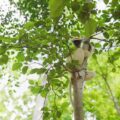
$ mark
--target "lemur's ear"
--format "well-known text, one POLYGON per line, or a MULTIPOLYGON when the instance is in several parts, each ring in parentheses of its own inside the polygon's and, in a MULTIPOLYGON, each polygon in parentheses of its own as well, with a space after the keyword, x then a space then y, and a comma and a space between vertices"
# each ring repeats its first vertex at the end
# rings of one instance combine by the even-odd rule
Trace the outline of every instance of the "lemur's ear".
POLYGON ((81 44, 82 40, 78 39, 79 38, 74 38, 72 41, 75 46, 75 47, 79 48, 81 44))

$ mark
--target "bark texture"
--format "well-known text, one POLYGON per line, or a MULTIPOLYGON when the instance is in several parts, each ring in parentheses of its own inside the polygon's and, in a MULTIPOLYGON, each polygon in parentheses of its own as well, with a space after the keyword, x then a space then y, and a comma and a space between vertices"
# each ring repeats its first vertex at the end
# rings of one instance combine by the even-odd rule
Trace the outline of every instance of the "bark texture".
POLYGON ((72 75, 72 79, 70 80, 72 80, 73 90, 73 100, 74 114, 74 120, 84 120, 83 104, 82 100, 83 96, 84 81, 83 77, 81 78, 78 72, 74 72, 72 75))

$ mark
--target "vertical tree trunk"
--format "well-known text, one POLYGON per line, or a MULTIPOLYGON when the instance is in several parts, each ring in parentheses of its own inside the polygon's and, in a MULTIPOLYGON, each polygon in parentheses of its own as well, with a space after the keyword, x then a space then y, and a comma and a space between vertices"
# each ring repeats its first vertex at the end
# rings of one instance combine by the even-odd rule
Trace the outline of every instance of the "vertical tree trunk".
POLYGON ((81 79, 78 72, 74 72, 72 75, 72 79, 73 91, 73 100, 74 104, 73 102, 74 110, 74 120, 84 120, 83 103, 82 101, 83 95, 83 90, 84 84, 84 80, 82 77, 81 79))

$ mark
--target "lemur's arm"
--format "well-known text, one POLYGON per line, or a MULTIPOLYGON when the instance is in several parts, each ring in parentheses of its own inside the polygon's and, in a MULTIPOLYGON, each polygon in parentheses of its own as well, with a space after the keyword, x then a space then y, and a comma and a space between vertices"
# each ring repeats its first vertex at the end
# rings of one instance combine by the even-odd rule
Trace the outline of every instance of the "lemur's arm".
POLYGON ((88 41, 85 41, 83 44, 82 49, 83 47, 84 52, 84 56, 88 58, 91 54, 92 56, 93 49, 91 45, 88 41))

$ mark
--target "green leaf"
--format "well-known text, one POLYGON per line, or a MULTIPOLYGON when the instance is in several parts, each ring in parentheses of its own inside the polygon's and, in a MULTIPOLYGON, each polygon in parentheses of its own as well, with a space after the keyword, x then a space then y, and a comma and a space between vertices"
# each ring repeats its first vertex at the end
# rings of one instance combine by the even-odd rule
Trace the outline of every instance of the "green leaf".
POLYGON ((73 1, 71 7, 74 12, 75 12, 80 9, 80 3, 77 1, 73 1))
POLYGON ((37 68, 33 69, 30 71, 30 74, 38 73, 39 69, 37 68))
POLYGON ((29 80, 29 84, 33 85, 35 83, 34 80, 29 80))
POLYGON ((48 92, 47 90, 44 90, 40 92, 40 93, 42 97, 46 97, 46 96, 48 92))
POLYGON ((42 69, 39 69, 38 73, 41 74, 47 71, 46 70, 45 68, 40 68, 42 69))
POLYGON ((0 46, 0 54, 4 54, 6 50, 6 48, 2 46, 1 48, 0 46))
POLYGON ((69 107, 69 106, 68 102, 64 102, 61 107, 64 109, 68 107, 69 107))
POLYGON ((109 38, 109 34, 106 32, 103 33, 104 37, 108 39, 109 38))
POLYGON ((22 65, 22 63, 18 62, 16 63, 14 63, 12 67, 13 72, 15 70, 16 70, 20 69, 22 65))
POLYGON ((97 23, 94 19, 90 18, 85 24, 85 33, 86 37, 90 37, 95 31, 97 26, 97 23))
POLYGON ((104 43, 103 47, 104 46, 105 47, 109 45, 108 43, 104 43))
POLYGON ((95 46, 97 48, 101 48, 101 44, 100 43, 96 43, 95 46))
POLYGON ((12 38, 8 37, 0 36, 0 40, 2 40, 4 42, 9 42, 7 43, 11 42, 16 41, 16 38, 12 38))
POLYGON ((31 87, 31 91, 35 94, 38 94, 40 91, 40 87, 38 86, 34 87, 31 87))
POLYGON ((108 4, 109 0, 104 0, 104 3, 107 4, 108 4))
POLYGON ((49 3, 50 15, 53 19, 54 21, 58 21, 58 20, 61 15, 67 0, 50 0, 49 3))
POLYGON ((24 28, 28 29, 28 30, 33 28, 34 27, 34 23, 32 22, 27 22, 24 26, 24 28))
POLYGON ((22 69, 22 73, 25 74, 27 72, 28 68, 28 66, 24 66, 22 69))
POLYGON ((24 61, 25 57, 24 58, 24 53, 20 52, 19 52, 16 57, 17 58, 19 62, 24 61))
POLYGON ((8 56, 6 55, 2 55, 0 58, 0 65, 6 64, 8 61, 8 56))
POLYGON ((116 72, 116 68, 114 68, 113 67, 112 72, 116 72))
POLYGON ((30 73, 32 74, 37 73, 37 74, 41 74, 47 71, 46 70, 45 68, 40 68, 42 69, 34 68, 36 69, 32 69, 30 73))
POLYGON ((97 59, 97 58, 96 54, 93 54, 92 56, 96 61, 97 59))
POLYGON ((62 114, 62 112, 61 111, 57 111, 57 115, 59 118, 62 114))

